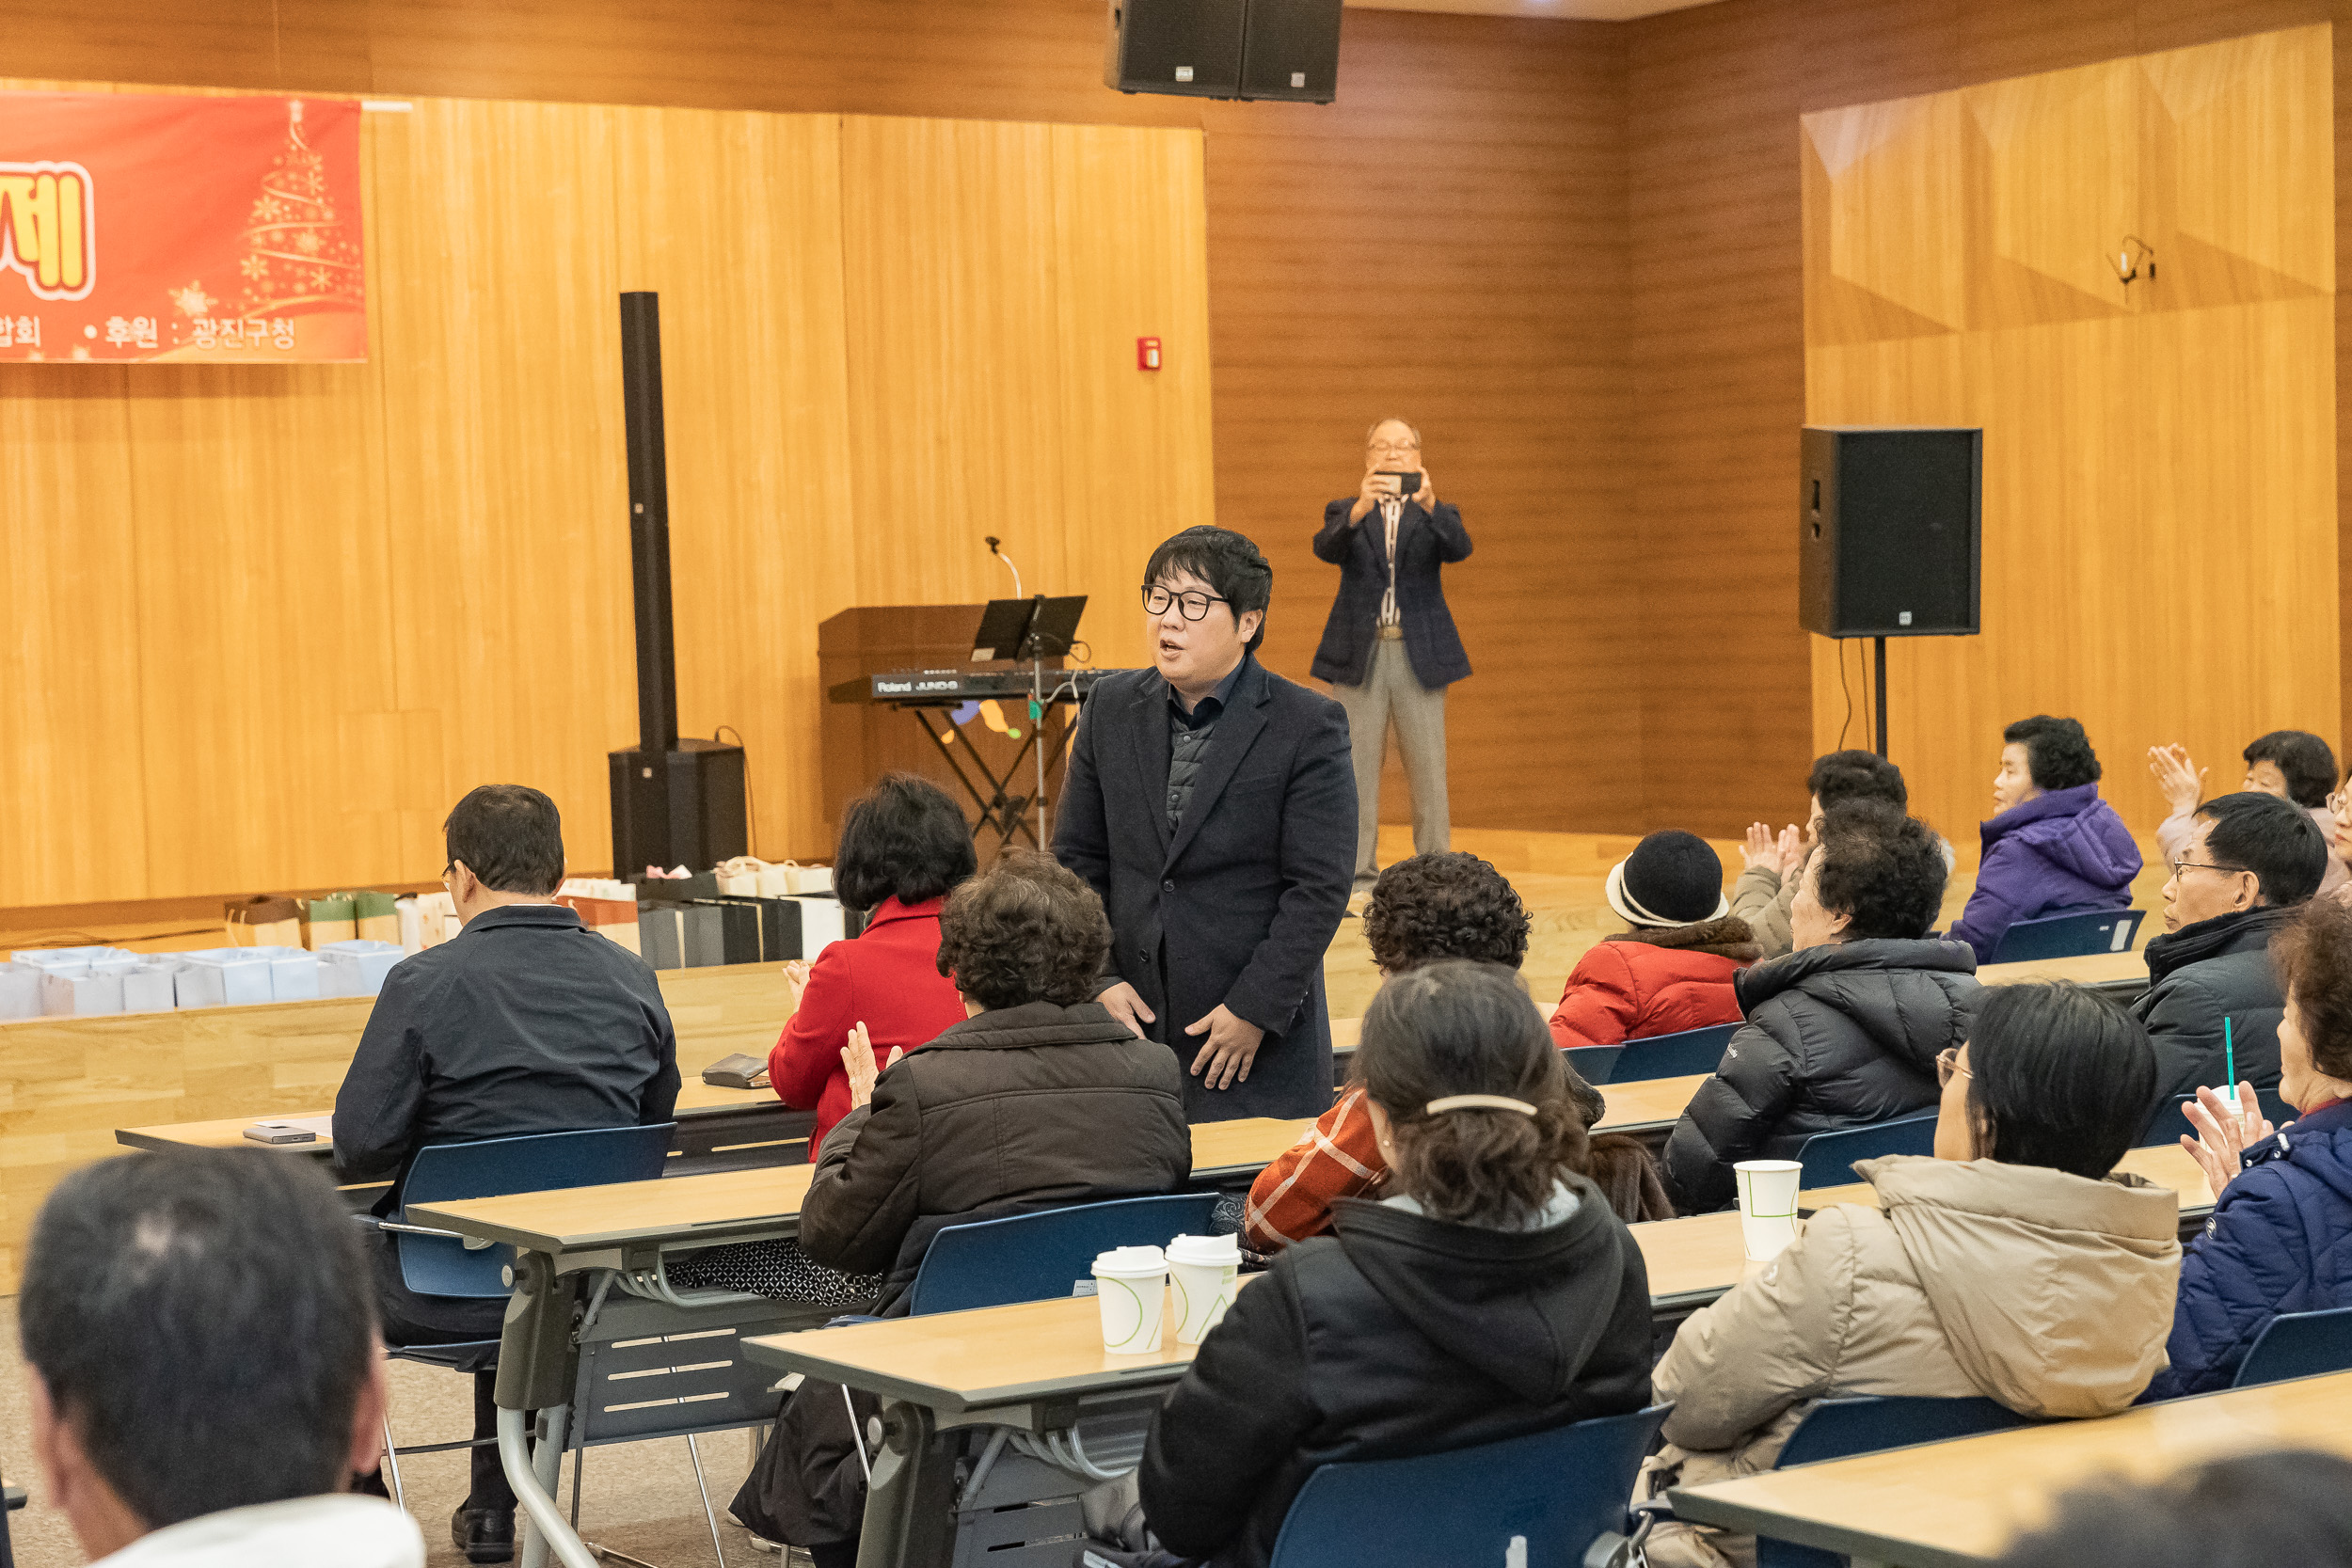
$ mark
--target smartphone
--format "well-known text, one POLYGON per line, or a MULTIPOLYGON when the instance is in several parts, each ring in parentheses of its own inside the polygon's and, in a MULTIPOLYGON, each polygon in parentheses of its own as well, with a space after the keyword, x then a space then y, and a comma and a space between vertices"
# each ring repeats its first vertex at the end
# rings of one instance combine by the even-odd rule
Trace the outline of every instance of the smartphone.
POLYGON ((1411 497, 1420 491, 1422 475, 1418 471, 1375 470, 1383 476, 1392 478, 1398 482, 1398 493, 1405 497, 1411 497))

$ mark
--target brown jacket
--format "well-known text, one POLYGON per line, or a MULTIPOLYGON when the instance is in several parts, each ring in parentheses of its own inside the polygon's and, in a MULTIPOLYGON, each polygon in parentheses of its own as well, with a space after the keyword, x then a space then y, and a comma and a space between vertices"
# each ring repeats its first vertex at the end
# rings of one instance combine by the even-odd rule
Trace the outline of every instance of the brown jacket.
MULTIPOLYGON (((2043 1167, 1895 1156, 1857 1164, 1882 1207, 1840 1203, 1816 1212, 1791 1248, 1684 1324, 1654 1375, 1657 1402, 1675 1403, 1652 1472, 1680 1467, 1679 1483, 1693 1484, 1770 1468, 1802 1416, 1817 1399, 1867 1395, 1985 1396, 2037 1418, 2107 1416, 2129 1406, 2164 1365, 2181 1259, 2177 1195, 2160 1188, 2095 1181, 2043 1167)), ((1695 1540, 1686 1528, 1651 1559, 1657 1564, 1743 1560, 1752 1544, 1740 1538, 1695 1540)))
POLYGON ((1730 916, 1746 922, 1764 959, 1791 952, 1790 909, 1802 879, 1802 861, 1785 877, 1764 866, 1748 866, 1736 880, 1730 901, 1730 916))
POLYGON ((952 1027, 880 1075, 869 1105, 850 1112, 825 1139, 801 1214, 798 1242, 814 1260, 852 1273, 886 1272, 882 1313, 902 1299, 935 1232, 961 1219, 1176 1190, 1190 1175, 1191 1147, 1176 1056, 1165 1046, 1138 1038, 1094 1002, 1067 1006, 1040 1002, 981 1013, 952 1027))

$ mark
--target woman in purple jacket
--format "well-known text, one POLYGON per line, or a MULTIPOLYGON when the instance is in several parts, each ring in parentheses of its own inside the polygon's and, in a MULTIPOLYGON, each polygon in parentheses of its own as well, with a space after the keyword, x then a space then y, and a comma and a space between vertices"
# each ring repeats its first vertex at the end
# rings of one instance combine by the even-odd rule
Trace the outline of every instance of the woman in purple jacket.
POLYGON ((2137 846, 2120 817, 2097 791, 2102 768, 2078 721, 2037 715, 2008 725, 1994 787, 1996 815, 1980 825, 1982 853, 1976 887, 1949 939, 1968 942, 1981 962, 1989 961, 2010 925, 2056 913, 2127 908, 2132 902, 2131 884, 2143 864, 2137 846))

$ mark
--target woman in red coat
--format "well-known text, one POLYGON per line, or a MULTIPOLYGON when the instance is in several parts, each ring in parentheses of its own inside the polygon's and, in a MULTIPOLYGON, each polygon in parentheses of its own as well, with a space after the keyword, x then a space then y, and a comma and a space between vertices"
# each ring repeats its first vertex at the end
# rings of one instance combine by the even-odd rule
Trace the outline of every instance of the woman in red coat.
POLYGON ((1728 914, 1720 859, 1705 841, 1685 832, 1653 832, 1609 873, 1607 901, 1631 928, 1590 948, 1572 972, 1549 1025, 1561 1047, 1614 1044, 1740 1021, 1732 976, 1762 955, 1748 925, 1728 914))
POLYGON ((807 970, 798 1007, 770 1054, 771 1085, 787 1105, 818 1113, 809 1147, 811 1160, 829 1131, 850 1109, 849 1078, 841 1054, 853 1026, 865 1024, 877 1061, 888 1062, 893 1049, 913 1052, 967 1016, 953 981, 939 973, 940 912, 946 894, 977 870, 969 827, 961 810, 943 789, 912 774, 892 773, 845 810, 834 863, 835 895, 850 907, 872 911, 861 936, 829 945, 807 970))

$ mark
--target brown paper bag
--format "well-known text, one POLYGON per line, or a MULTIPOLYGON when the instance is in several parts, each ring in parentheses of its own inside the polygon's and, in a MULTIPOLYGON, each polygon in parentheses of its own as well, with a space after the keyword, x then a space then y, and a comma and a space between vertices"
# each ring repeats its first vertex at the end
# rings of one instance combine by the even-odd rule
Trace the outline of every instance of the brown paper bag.
POLYGON ((225 906, 225 926, 229 945, 302 947, 301 907, 294 897, 281 895, 256 895, 229 901, 225 906))

